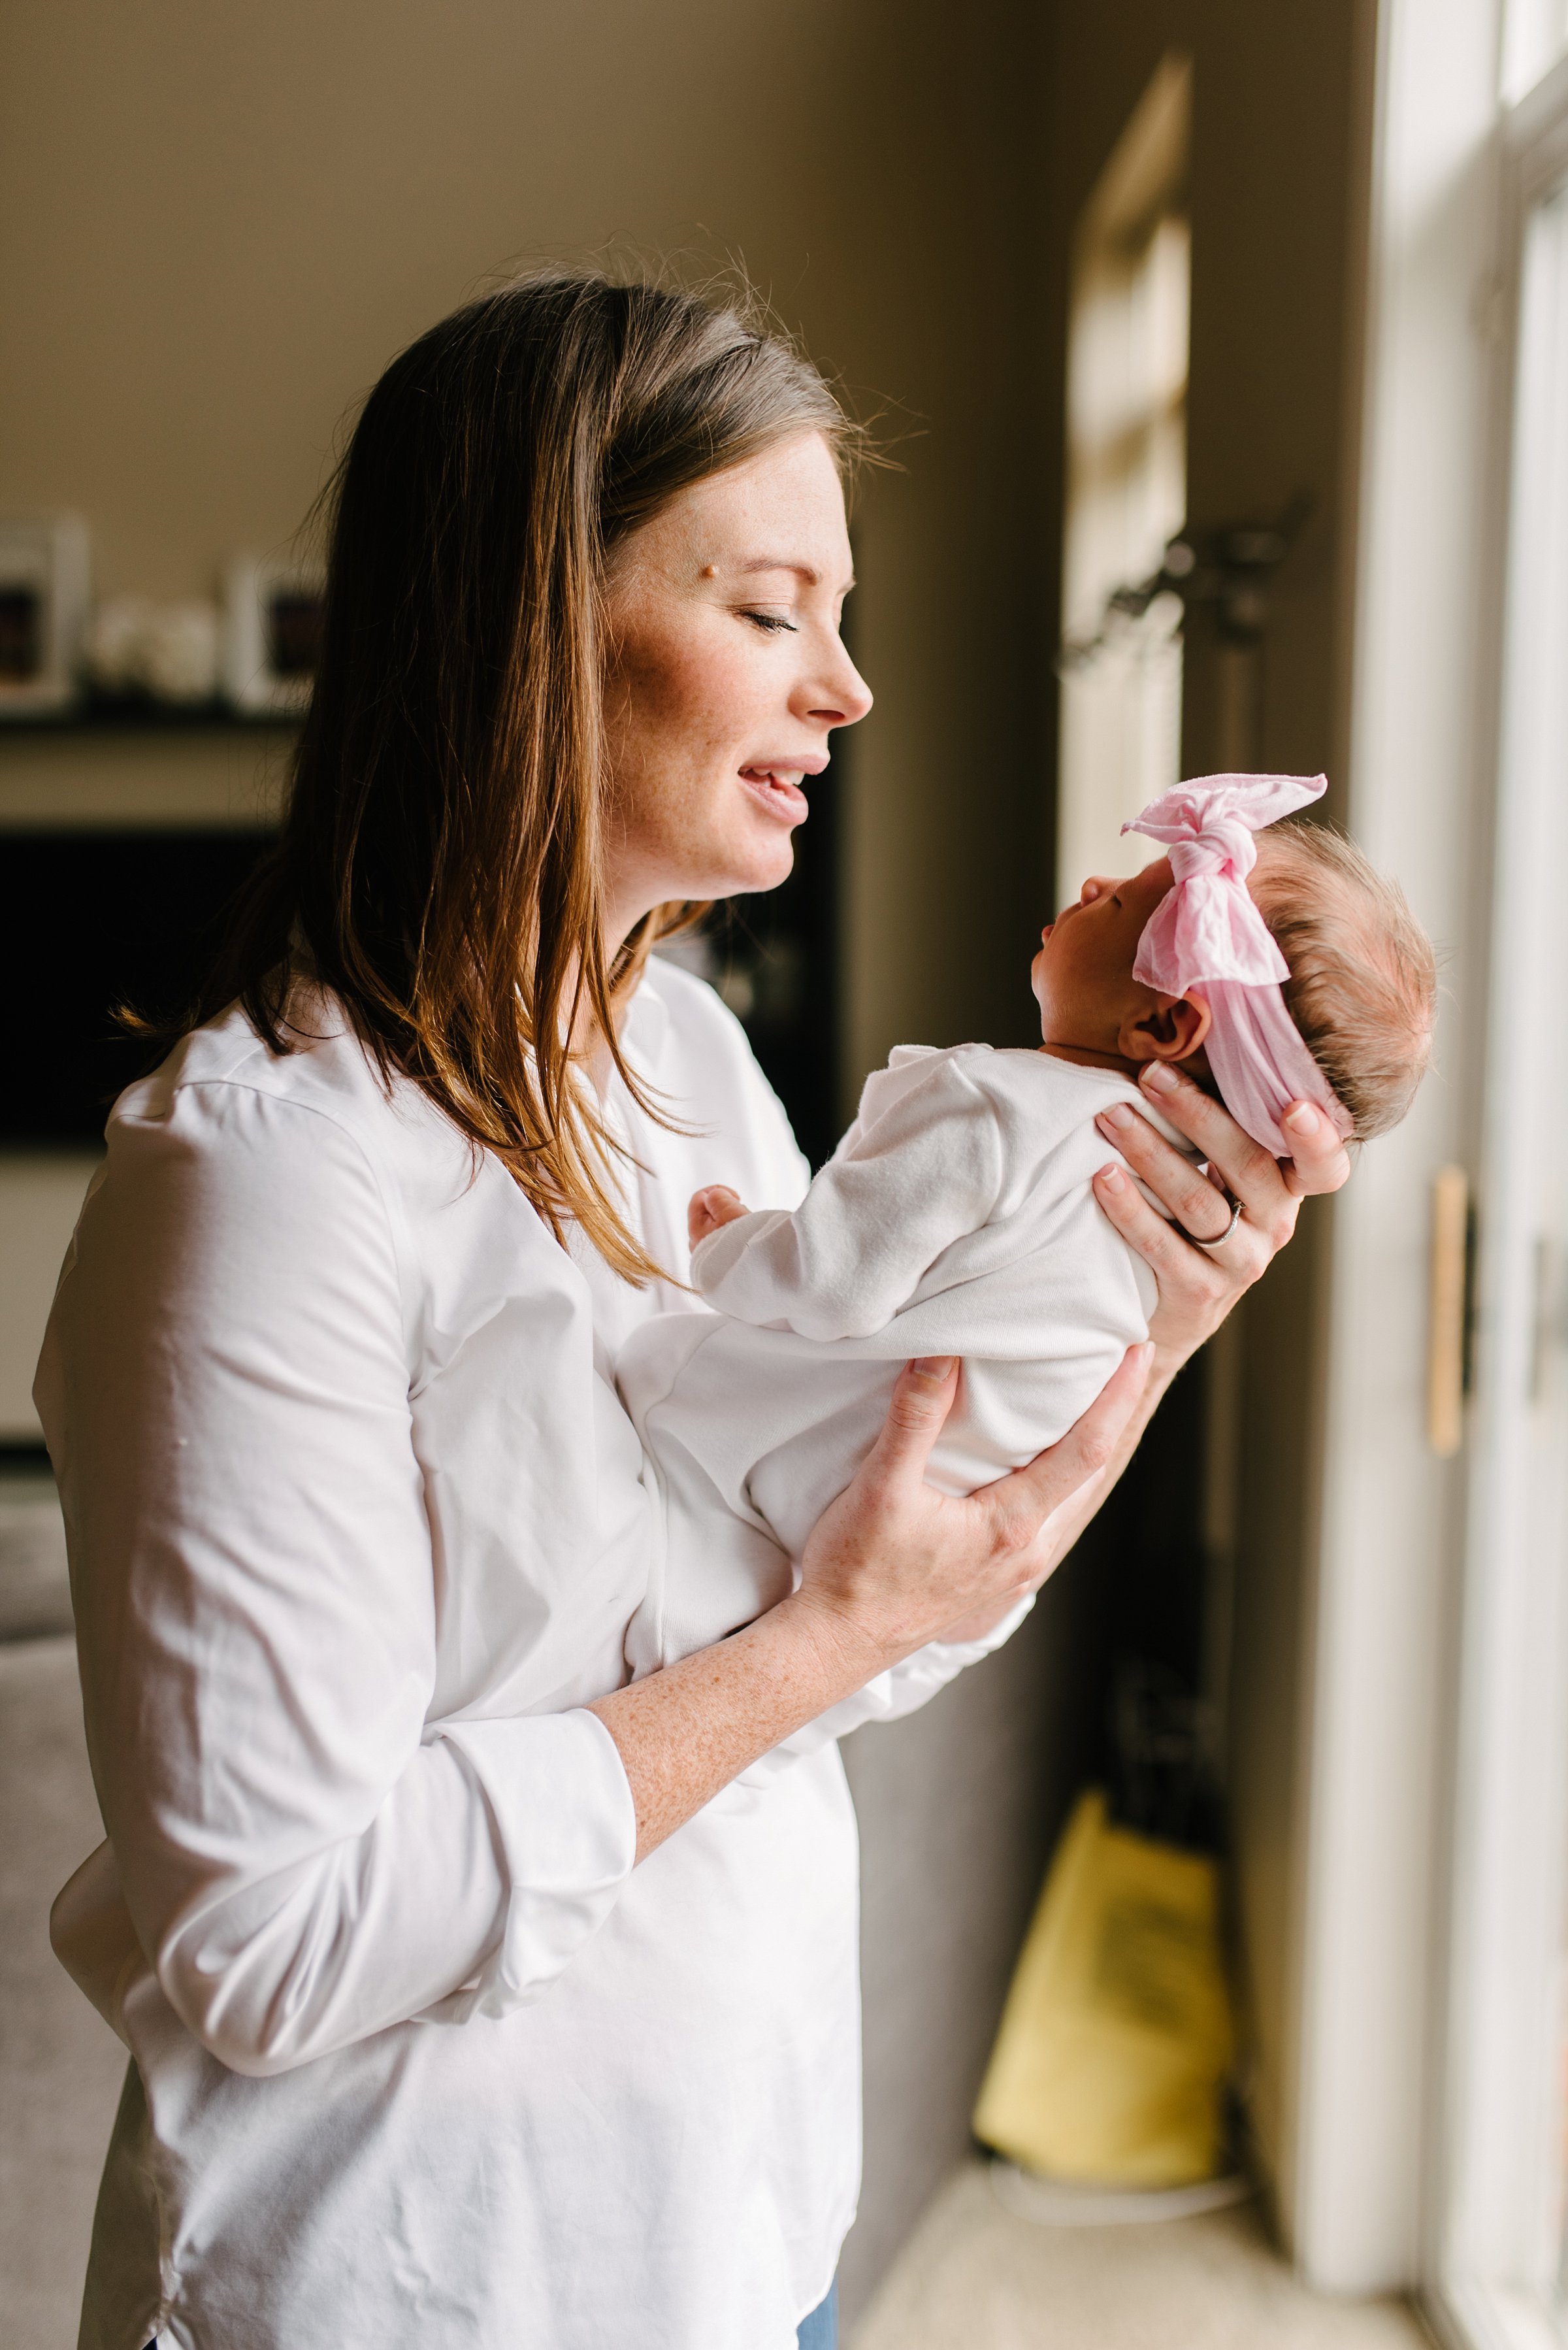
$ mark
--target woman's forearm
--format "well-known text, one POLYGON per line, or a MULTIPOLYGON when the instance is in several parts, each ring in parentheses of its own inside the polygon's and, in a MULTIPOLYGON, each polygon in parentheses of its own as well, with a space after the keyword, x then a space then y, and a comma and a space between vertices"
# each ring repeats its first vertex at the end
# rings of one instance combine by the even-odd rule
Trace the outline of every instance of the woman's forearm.
POLYGON ((742 1771, 894 1661, 858 1636, 847 1619, 817 1603, 804 1589, 724 1640, 592 1703, 592 1708, 614 1739, 630 1787, 638 1823, 637 1859, 645 1857, 742 1771))

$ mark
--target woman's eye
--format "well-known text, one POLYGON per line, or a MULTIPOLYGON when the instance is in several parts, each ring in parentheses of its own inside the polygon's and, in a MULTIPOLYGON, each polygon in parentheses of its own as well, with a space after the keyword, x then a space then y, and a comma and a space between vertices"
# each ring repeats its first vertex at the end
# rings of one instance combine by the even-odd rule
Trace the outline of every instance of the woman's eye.
POLYGON ((747 609, 742 615, 765 633, 796 632, 795 624, 782 616, 753 609, 747 609))

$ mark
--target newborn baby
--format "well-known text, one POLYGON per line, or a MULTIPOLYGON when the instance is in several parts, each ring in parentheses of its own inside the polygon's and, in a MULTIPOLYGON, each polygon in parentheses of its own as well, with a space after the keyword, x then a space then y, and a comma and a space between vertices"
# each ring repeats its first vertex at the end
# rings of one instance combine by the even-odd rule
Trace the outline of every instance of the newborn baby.
POLYGON ((1090 1181, 1108 1156, 1096 1117, 1128 1103, 1190 1156, 1190 1146, 1154 1113, 1134 1080, 1144 1062, 1179 1063, 1276 1158, 1290 1155, 1278 1118, 1293 1099, 1316 1101, 1347 1139, 1383 1132, 1405 1115, 1427 1061, 1436 994, 1432 952, 1400 896, 1338 835, 1312 825, 1255 834, 1322 795, 1324 778, 1218 776, 1177 786, 1128 827, 1169 845, 1169 853, 1126 880, 1095 879, 1044 936, 1032 972, 1044 1038, 1039 1050, 903 1046, 866 1083, 856 1120, 795 1211, 747 1213, 731 1193, 700 1192, 692 1203, 692 1283, 713 1313, 654 1316, 628 1339, 618 1375, 659 1492, 663 1535, 626 1648, 633 1671, 645 1673, 719 1638, 787 1595, 805 1537, 878 1434, 898 1367, 912 1356, 961 1356, 961 1392, 928 1471, 940 1490, 963 1494, 1025 1462, 1067 1430, 1147 1328, 1157 1298, 1152 1274, 1098 1210, 1090 1181))

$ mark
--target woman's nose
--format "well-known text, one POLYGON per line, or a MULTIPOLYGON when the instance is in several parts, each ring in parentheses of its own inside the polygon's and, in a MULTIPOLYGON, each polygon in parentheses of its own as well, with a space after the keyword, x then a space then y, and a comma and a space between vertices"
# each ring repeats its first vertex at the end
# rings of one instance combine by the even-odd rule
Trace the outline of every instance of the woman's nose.
POLYGON ((842 660, 832 673, 820 681, 817 691, 820 700, 815 698, 809 714, 819 723, 832 727, 857 723, 873 707, 873 695, 849 658, 841 649, 842 660))

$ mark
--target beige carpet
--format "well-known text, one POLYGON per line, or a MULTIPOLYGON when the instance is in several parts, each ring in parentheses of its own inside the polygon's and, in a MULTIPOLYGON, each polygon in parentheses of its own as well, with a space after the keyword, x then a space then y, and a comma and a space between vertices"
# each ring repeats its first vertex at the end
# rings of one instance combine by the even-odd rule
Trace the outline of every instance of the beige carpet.
POLYGON ((1160 2225, 1073 2229, 1039 2227, 1001 2207, 978 2160, 960 2172, 934 2201, 849 2340, 849 2350, 1421 2350, 1427 2339, 1409 2314, 1394 2303, 1346 2304, 1324 2300, 1306 2291, 1267 2244, 1251 2206, 1160 2225))

